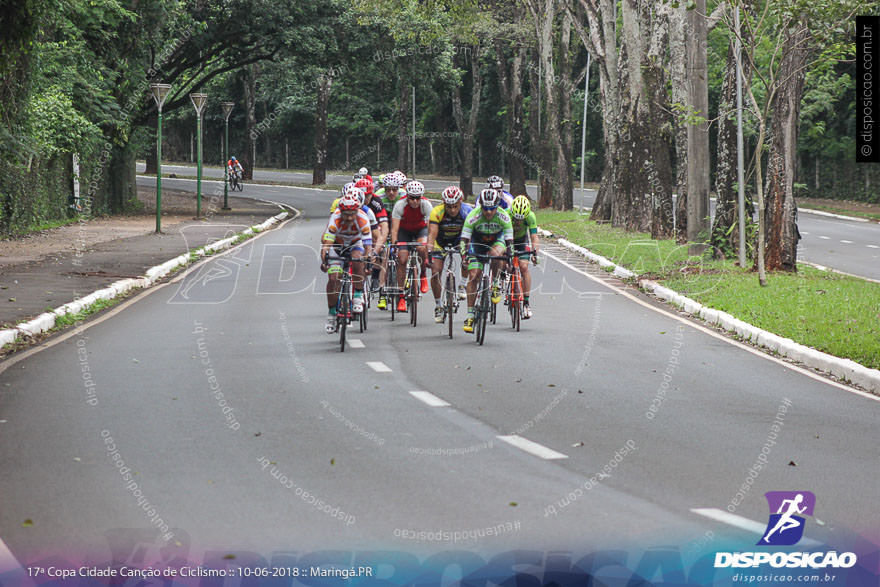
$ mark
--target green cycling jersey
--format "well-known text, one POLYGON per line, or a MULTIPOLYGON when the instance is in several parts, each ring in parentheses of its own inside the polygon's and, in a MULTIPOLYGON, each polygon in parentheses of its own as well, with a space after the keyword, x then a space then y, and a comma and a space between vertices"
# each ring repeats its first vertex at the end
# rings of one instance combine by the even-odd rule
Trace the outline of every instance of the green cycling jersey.
POLYGON ((462 229, 461 238, 482 243, 491 243, 497 240, 508 241, 513 240, 513 228, 509 213, 498 207, 491 219, 487 219, 483 214, 482 208, 478 207, 468 214, 462 229))
POLYGON ((513 235, 515 239, 521 240, 528 235, 535 234, 537 231, 537 224, 536 217, 533 211, 530 211, 523 221, 513 221, 513 235))

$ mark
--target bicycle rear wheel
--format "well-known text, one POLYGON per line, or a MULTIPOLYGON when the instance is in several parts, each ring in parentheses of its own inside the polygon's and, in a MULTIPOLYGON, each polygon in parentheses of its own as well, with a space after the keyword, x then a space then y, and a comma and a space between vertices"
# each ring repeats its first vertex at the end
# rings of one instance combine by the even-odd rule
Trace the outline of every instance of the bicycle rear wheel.
POLYGON ((483 279, 480 303, 480 316, 478 320, 479 326, 478 342, 482 346, 484 342, 488 316, 490 312, 490 301, 491 292, 490 294, 491 283, 488 278, 484 277, 483 279))
POLYGON ((518 332, 520 329, 520 325, 523 301, 520 277, 518 273, 514 273, 511 280, 510 295, 510 304, 509 308, 512 322, 512 328, 518 332))
POLYGON ((343 281, 343 290, 340 294, 339 305, 337 311, 337 321, 340 337, 340 351, 344 353, 345 349, 346 332, 348 321, 348 315, 350 311, 350 303, 348 291, 348 284, 343 281))
POLYGON ((390 307, 391 319, 393 322, 395 318, 397 298, 395 294, 390 292, 396 291, 397 286, 396 263, 393 259, 389 264, 386 273, 386 283, 385 287, 386 297, 386 307, 390 307))
POLYGON ((417 317, 418 303, 420 292, 420 285, 418 275, 418 269, 414 266, 411 265, 409 273, 410 277, 409 282, 409 302, 410 322, 414 328, 417 324, 417 317))

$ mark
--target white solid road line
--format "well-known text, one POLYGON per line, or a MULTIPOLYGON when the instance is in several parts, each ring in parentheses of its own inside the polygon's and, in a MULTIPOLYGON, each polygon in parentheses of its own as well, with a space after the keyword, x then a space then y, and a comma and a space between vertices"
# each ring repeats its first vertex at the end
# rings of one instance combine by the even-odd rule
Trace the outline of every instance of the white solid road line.
MULTIPOLYGON (((766 528, 766 525, 738 515, 722 510, 714 508, 692 508, 690 511, 709 518, 762 536, 766 528)), ((797 544, 801 546, 811 548, 821 546, 822 543, 808 538, 803 538, 797 544)))
POLYGON ((365 363, 372 369, 377 372, 392 372, 392 369, 390 368, 382 362, 369 362, 369 361, 365 363))
POLYGON ((409 391, 411 395, 432 407, 447 407, 451 405, 444 400, 426 391, 409 391))
POLYGON ((548 460, 563 459, 569 458, 567 455, 560 453, 542 445, 517 435, 509 435, 505 436, 497 436, 497 438, 509 444, 535 456, 548 460))
POLYGON ((365 344, 359 339, 348 339, 348 344, 349 344, 351 348, 365 348, 365 344))

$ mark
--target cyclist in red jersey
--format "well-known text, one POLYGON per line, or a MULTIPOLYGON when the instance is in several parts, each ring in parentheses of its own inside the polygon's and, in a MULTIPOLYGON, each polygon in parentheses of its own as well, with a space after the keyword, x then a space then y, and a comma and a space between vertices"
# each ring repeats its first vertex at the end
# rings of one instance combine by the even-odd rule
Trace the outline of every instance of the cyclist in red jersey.
MULTIPOLYGON (((398 269, 397 273, 398 287, 403 288, 405 273, 409 252, 405 247, 405 243, 419 242, 418 253, 421 261, 420 288, 422 293, 427 293, 429 288, 426 275, 427 261, 427 249, 428 223, 433 207, 430 201, 423 197, 425 189, 423 183, 416 181, 409 181, 405 186, 407 197, 396 202, 392 211, 391 242, 398 244, 398 269)), ((407 312, 406 301, 401 297, 398 303, 397 312, 407 312)))

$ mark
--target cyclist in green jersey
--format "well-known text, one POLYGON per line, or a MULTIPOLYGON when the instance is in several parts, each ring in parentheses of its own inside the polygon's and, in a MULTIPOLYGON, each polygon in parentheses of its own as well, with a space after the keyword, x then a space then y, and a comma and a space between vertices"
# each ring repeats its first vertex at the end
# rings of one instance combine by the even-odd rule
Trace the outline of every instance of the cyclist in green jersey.
MULTIPOLYGON (((488 256, 500 256, 506 249, 508 254, 512 254, 513 230, 511 219, 505 211, 498 208, 502 195, 495 189, 483 189, 477 201, 477 207, 466 217, 461 234, 461 249, 463 254, 468 253, 467 315, 463 328, 465 332, 472 332, 474 323, 474 309, 477 291, 482 275, 483 265, 488 256)), ((492 259, 491 264, 493 274, 497 275, 501 261, 492 259)), ((493 286, 493 303, 500 301, 496 282, 493 286)))
POLYGON ((529 297, 531 286, 531 276, 529 270, 529 265, 527 257, 531 257, 533 263, 537 265, 539 241, 537 233, 537 224, 535 215, 531 208, 530 202, 527 196, 521 194, 512 200, 509 212, 512 220, 514 243, 514 251, 521 270, 523 290, 523 306, 522 319, 528 319, 533 315, 529 302, 529 297))

